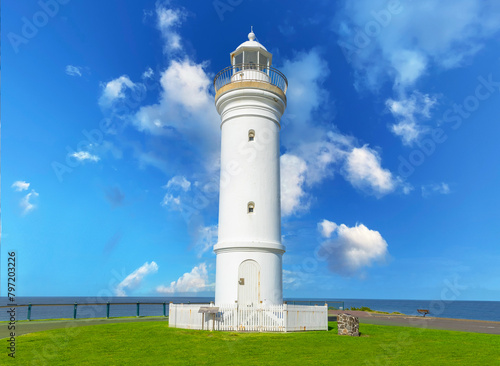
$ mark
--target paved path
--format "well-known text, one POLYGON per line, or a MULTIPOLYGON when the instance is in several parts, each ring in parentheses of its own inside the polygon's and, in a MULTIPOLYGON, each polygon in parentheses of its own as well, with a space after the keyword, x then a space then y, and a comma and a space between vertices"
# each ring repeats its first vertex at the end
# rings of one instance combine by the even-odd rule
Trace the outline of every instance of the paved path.
MULTIPOLYGON (((68 328, 92 325, 132 322, 157 321, 167 321, 167 318, 163 317, 141 317, 137 318, 112 318, 108 319, 104 318, 100 319, 87 319, 67 320, 27 321, 17 322, 15 326, 16 327, 15 332, 17 336, 29 333, 62 328, 68 328)), ((4 338, 9 336, 10 332, 7 327, 8 323, 3 321, 0 325, 0 338, 4 338)))
POLYGON ((368 312, 344 310, 346 311, 329 310, 329 320, 336 320, 336 315, 342 313, 348 313, 358 317, 361 323, 381 325, 406 326, 432 329, 451 330, 492 334, 500 334, 500 322, 490 321, 471 320, 417 316, 395 315, 376 314, 368 312))

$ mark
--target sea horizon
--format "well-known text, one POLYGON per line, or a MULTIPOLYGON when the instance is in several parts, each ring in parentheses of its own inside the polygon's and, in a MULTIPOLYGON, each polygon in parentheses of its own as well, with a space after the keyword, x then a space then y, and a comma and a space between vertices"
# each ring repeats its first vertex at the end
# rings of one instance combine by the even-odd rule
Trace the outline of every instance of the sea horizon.
MULTIPOLYGON (((91 296, 18 296, 15 303, 19 306, 16 318, 22 320, 27 318, 27 308, 20 305, 59 305, 57 306, 32 306, 31 319, 73 318, 74 302, 79 307, 78 318, 95 317, 106 317, 106 303, 110 301, 111 307, 110 316, 136 316, 136 303, 154 303, 154 305, 140 305, 140 314, 146 316, 163 315, 163 303, 208 303, 214 300, 214 296, 127 296, 121 297, 91 296), (90 306, 85 304, 95 304, 90 311, 90 306), (64 303, 68 306, 60 306, 64 303), (119 305, 124 303, 130 305, 119 305)), ((320 305, 326 302, 332 307, 347 311, 352 307, 358 308, 367 307, 373 310, 391 313, 397 312, 412 316, 421 316, 416 309, 428 309, 431 317, 495 321, 500 321, 500 301, 486 300, 457 300, 453 301, 435 300, 392 299, 314 298, 284 297, 284 301, 291 302, 301 302, 320 305)), ((12 306, 7 297, 0 297, 0 306, 12 306)), ((0 321, 7 320, 7 312, 0 312, 0 321)))

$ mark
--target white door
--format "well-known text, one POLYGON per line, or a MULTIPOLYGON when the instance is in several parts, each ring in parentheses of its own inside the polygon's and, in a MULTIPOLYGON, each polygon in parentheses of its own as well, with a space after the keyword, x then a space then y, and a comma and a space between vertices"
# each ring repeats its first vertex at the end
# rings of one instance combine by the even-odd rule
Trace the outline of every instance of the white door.
POLYGON ((257 306, 260 302, 260 266, 256 261, 252 260, 245 260, 240 264, 238 274, 238 302, 239 306, 247 306, 245 307, 257 306))

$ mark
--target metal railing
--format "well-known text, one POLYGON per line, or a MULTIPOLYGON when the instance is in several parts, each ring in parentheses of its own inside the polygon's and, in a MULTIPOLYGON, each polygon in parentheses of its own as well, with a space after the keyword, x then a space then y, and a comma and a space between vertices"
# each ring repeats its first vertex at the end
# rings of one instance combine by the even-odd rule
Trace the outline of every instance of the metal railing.
POLYGON ((235 64, 237 65, 227 67, 217 74, 214 79, 214 87, 216 92, 224 86, 231 83, 247 81, 256 81, 268 83, 277 87, 283 91, 286 94, 288 82, 284 74, 272 67, 267 67, 263 65, 253 64, 235 64))
MULTIPOLYGON (((128 305, 129 307, 135 305, 135 317, 141 317, 140 306, 143 305, 152 305, 161 306, 162 310, 160 316, 157 312, 158 316, 168 317, 168 303, 164 302, 145 302, 123 303, 109 303, 111 302, 103 303, 78 303, 76 302, 72 304, 22 304, 13 306, 9 305, 5 306, 0 306, 1 312, 5 308, 27 308, 26 319, 28 321, 32 320, 32 307, 64 307, 68 308, 72 307, 72 319, 78 319, 78 307, 93 307, 93 309, 106 306, 106 318, 110 318, 110 309, 112 304, 115 309, 119 306, 124 306, 128 305)), ((128 314, 120 314, 120 316, 133 316, 133 312, 129 312, 128 314)), ((15 320, 21 320, 18 315, 15 320)), ((38 318, 38 320, 45 319, 43 318, 38 318)), ((59 315, 54 317, 59 318, 59 315)), ((93 316, 97 318, 100 316, 93 316)), ((204 302, 199 304, 205 304, 204 302)), ((69 318, 68 316, 63 318, 69 318)))

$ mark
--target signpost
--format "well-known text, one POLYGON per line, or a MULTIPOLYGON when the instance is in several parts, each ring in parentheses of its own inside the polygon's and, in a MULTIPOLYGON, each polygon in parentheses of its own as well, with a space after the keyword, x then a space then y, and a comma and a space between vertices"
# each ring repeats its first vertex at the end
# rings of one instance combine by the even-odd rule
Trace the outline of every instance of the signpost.
POLYGON ((202 330, 204 330, 205 314, 213 315, 212 316, 212 330, 214 330, 215 319, 215 315, 219 312, 219 307, 200 307, 198 313, 202 313, 202 330))

